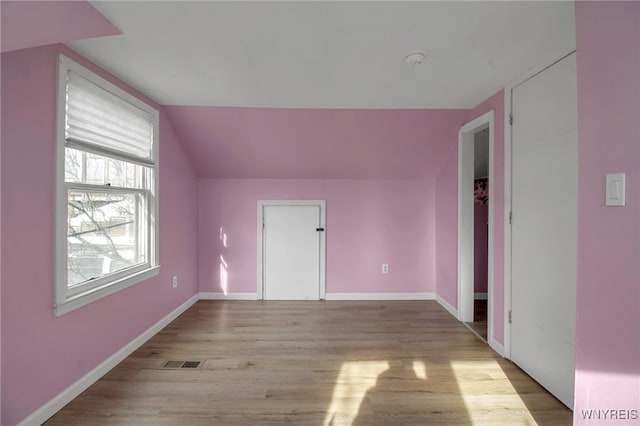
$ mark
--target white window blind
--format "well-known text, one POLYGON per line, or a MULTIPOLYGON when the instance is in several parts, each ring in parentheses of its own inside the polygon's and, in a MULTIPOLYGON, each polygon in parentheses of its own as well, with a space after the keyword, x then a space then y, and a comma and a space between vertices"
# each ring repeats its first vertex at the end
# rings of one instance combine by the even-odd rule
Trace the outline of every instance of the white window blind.
POLYGON ((65 139, 68 146, 119 157, 146 164, 154 164, 152 155, 154 122, 151 114, 109 92, 69 69, 67 73, 65 139))

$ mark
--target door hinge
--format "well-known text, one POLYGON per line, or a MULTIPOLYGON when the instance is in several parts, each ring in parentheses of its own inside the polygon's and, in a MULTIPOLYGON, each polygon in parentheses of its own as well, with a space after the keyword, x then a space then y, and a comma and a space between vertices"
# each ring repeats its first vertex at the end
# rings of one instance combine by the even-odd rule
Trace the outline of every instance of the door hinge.
POLYGON ((513 114, 510 114, 509 117, 509 124, 512 125, 513 125, 513 114))
POLYGON ((511 226, 512 222, 512 220, 513 216, 511 211, 509 214, 509 223, 511 226))
POLYGON ((508 315, 508 323, 511 324, 512 322, 512 312, 513 311, 509 310, 508 315))
POLYGON ((322 227, 318 228, 316 228, 316 231, 319 232, 323 232, 326 230, 322 227))

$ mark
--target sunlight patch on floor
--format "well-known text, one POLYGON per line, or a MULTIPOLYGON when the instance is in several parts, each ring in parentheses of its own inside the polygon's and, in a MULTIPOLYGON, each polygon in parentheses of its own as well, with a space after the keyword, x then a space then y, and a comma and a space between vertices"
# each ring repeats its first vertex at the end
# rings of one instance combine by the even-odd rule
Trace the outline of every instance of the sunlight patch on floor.
MULTIPOLYGON (((469 413, 479 413, 485 410, 490 410, 494 407, 500 407, 512 412, 517 412, 522 416, 516 425, 529 426, 537 426, 538 424, 498 363, 494 361, 451 361, 450 365, 458 386, 460 394, 469 413), (483 382, 490 385, 489 390, 482 387, 483 382), (482 379, 486 376, 486 381, 482 379)), ((486 420, 477 419, 476 422, 471 415, 470 420, 472 425, 486 424, 486 420)))
POLYGON ((417 360, 413 360, 412 365, 413 371, 417 378, 423 380, 427 380, 427 374, 425 362, 417 360))
POLYGON ((323 425, 328 426, 339 424, 342 425, 351 425, 359 413, 361 405, 368 391, 376 385, 378 377, 384 372, 390 368, 388 361, 355 361, 343 363, 334 388, 331 401, 323 425))

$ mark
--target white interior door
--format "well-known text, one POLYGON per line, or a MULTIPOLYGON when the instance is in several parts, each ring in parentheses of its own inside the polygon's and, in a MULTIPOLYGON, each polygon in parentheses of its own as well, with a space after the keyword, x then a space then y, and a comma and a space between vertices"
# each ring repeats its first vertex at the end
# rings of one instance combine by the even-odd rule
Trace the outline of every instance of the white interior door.
POLYGON ((264 300, 318 300, 320 296, 321 266, 321 239, 323 233, 317 229, 322 228, 321 205, 264 205, 263 210, 263 254, 264 300))
POLYGON ((512 235, 512 290, 511 359, 570 408, 573 406, 574 386, 575 320, 577 243, 577 186, 578 173, 576 59, 575 52, 512 89, 512 210, 513 214, 512 235))

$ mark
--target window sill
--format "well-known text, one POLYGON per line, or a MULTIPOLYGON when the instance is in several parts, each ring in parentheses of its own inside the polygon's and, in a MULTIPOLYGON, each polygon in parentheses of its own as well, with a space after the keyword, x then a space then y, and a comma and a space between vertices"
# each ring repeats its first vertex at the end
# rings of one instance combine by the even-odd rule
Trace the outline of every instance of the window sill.
POLYGON ((158 265, 143 270, 105 285, 88 291, 84 293, 72 296, 61 302, 57 303, 54 307, 54 312, 55 316, 60 316, 110 295, 139 283, 159 274, 160 266, 158 265))

